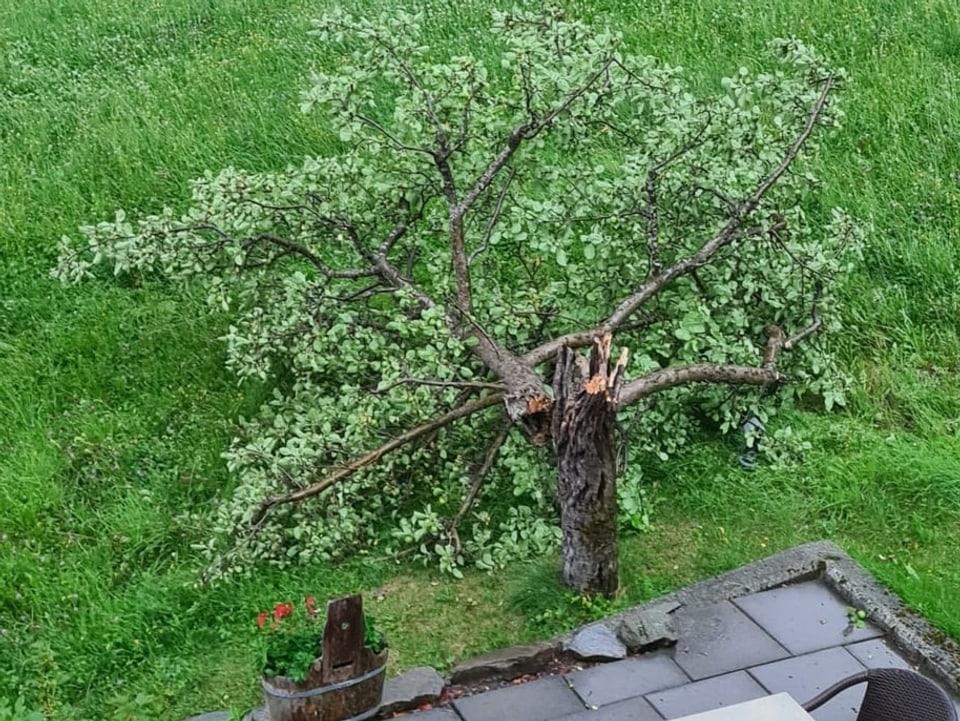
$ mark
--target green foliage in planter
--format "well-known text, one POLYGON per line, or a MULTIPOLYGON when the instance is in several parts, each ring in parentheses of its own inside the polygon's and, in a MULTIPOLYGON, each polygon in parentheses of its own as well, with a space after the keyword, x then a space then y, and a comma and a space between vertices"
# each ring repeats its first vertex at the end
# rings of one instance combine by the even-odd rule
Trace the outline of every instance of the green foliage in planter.
MULTIPOLYGON (((308 596, 302 606, 288 603, 277 603, 272 612, 261 612, 256 620, 263 640, 263 661, 261 673, 264 677, 284 676, 297 683, 305 681, 312 665, 322 655, 325 617, 316 610, 313 596, 308 596)), ((387 638, 377 627, 373 617, 365 613, 363 617, 364 623, 363 645, 377 655, 387 649, 387 638)))
POLYGON ((284 676, 300 684, 305 680, 314 661, 321 655, 324 626, 323 618, 317 613, 311 595, 302 606, 286 603, 279 603, 275 605, 272 613, 262 612, 258 615, 257 624, 260 629, 264 644, 262 675, 267 677, 284 676))

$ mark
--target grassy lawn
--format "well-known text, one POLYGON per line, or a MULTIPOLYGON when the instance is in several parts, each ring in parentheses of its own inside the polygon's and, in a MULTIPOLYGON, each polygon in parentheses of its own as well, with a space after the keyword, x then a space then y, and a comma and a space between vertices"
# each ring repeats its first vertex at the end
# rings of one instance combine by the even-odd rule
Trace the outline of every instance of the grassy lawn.
MULTIPOLYGON (((551 586, 550 559, 456 582, 424 569, 366 556, 339 566, 263 572, 211 588, 198 587, 195 545, 205 537, 204 514, 230 481, 220 457, 237 419, 258 407, 258 389, 239 387, 222 365, 222 318, 210 317, 191 293, 156 284, 124 287, 107 279, 64 289, 48 277, 60 236, 123 208, 148 211, 186 199, 188 179, 230 164, 252 170, 275 169, 334 147, 321 128, 296 109, 310 64, 332 62, 306 35, 309 20, 323 5, 303 0, 0 0, 0 719, 17 698, 51 719, 173 719, 213 708, 245 708, 257 701, 252 625, 255 613, 278 600, 383 588, 373 611, 392 639, 391 671, 427 663, 443 668, 463 657, 555 632, 598 610, 576 607, 551 586)), ((852 76, 842 102, 848 121, 822 154, 823 202, 842 204, 873 227, 863 267, 848 286, 847 335, 833 339, 857 383, 845 413, 779 419, 806 433, 811 447, 795 467, 742 472, 736 465, 737 449, 707 437, 680 462, 649 470, 654 530, 623 539, 623 604, 635 602, 802 541, 832 537, 943 629, 960 639, 960 571, 954 558, 960 541, 960 324, 960 6, 953 0, 669 0, 567 2, 573 13, 621 28, 633 49, 685 66, 704 88, 760 57, 768 39, 792 34, 814 44, 852 76)), ((413 3, 427 11, 434 41, 454 48, 484 23, 493 2, 435 3, 413 3)), ((348 5, 367 12, 390 4, 358 0, 348 5)))

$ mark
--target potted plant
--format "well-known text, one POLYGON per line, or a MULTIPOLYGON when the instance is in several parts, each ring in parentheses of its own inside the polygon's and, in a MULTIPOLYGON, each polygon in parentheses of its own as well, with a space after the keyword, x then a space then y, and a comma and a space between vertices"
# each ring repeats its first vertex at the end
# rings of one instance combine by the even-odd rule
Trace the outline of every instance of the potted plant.
POLYGON ((264 641, 264 650, 261 682, 270 721, 361 721, 375 715, 381 702, 387 651, 386 638, 375 627, 372 619, 363 614, 361 595, 354 595, 328 601, 325 617, 318 613, 312 595, 301 605, 277 603, 272 612, 261 612, 256 620, 264 641))

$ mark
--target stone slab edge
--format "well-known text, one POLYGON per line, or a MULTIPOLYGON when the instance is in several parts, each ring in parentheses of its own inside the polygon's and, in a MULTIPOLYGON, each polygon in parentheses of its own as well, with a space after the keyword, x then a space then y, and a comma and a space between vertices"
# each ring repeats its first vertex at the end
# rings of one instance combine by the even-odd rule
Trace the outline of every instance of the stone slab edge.
POLYGON ((563 655, 563 640, 559 638, 494 651, 469 659, 458 664, 451 671, 448 682, 453 685, 470 684, 496 679, 508 680, 526 674, 542 671, 547 664, 563 655))
POLYGON ((825 582, 851 605, 866 612, 868 619, 884 630, 896 646, 923 671, 937 680, 955 696, 960 696, 960 644, 936 628, 915 611, 909 608, 895 593, 883 586, 869 573, 849 557, 844 554, 827 561, 823 577, 825 582))

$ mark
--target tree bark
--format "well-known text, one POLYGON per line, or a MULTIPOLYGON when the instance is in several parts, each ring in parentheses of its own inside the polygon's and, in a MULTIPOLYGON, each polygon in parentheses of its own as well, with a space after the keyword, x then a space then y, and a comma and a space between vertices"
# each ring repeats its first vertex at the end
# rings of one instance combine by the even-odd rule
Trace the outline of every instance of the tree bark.
POLYGON ((616 509, 616 453, 614 439, 616 396, 626 359, 625 351, 612 371, 609 364, 611 337, 607 335, 598 339, 589 361, 569 348, 562 348, 558 354, 554 379, 553 438, 555 444, 563 547, 562 581, 565 585, 581 593, 611 595, 618 589, 617 514, 616 509))

